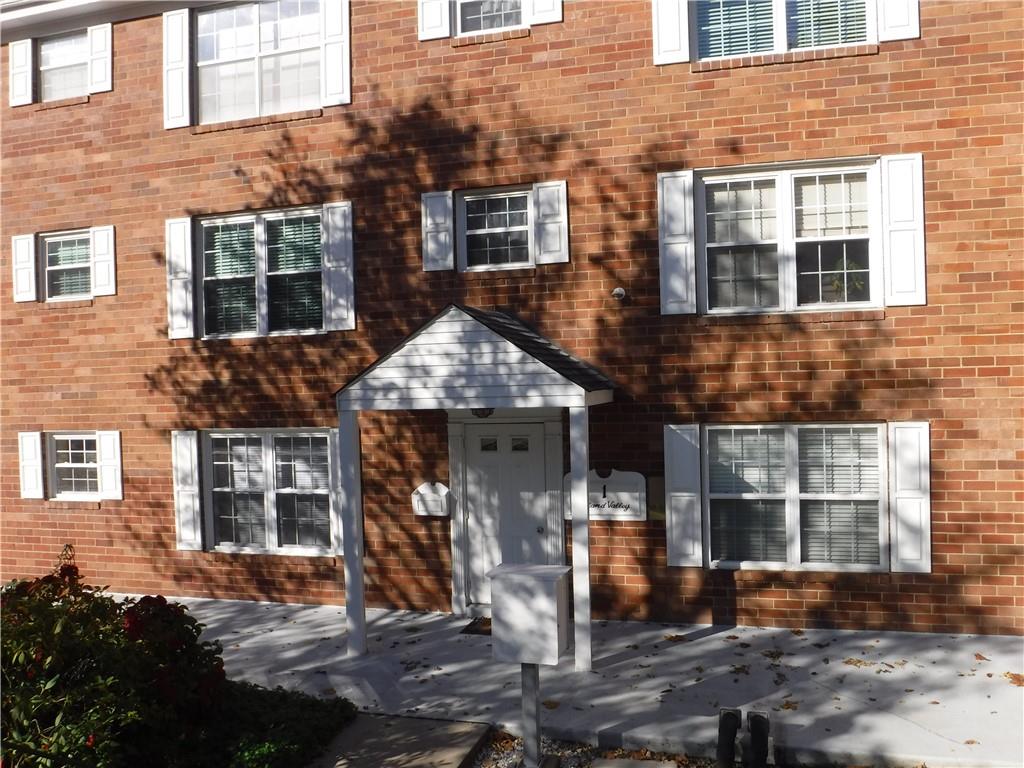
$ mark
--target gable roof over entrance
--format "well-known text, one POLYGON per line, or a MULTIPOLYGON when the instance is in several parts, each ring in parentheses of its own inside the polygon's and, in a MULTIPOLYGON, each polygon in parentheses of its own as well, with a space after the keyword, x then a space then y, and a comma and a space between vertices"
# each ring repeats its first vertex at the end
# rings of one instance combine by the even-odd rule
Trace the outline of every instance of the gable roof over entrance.
POLYGON ((610 402, 614 383, 592 366, 577 359, 509 315, 452 304, 336 393, 338 410, 400 410, 538 407, 575 407, 610 402))

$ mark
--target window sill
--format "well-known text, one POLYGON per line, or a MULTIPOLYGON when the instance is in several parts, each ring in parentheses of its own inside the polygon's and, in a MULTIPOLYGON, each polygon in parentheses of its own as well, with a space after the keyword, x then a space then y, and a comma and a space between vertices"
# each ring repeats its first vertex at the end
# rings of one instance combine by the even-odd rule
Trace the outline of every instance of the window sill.
POLYGON ((36 111, 41 111, 66 107, 89 103, 90 99, 90 95, 86 95, 73 97, 54 101, 40 102, 36 104, 36 111))
POLYGON ((737 563, 713 562, 708 569, 712 571, 741 571, 748 572, 755 571, 779 573, 786 572, 802 574, 809 573, 863 573, 867 574, 888 573, 889 569, 884 566, 848 564, 839 564, 817 563, 807 564, 785 563, 737 563))
POLYGON ((48 499, 43 501, 43 509, 50 510, 74 510, 78 511, 85 510, 99 510, 101 507, 101 502, 97 500, 78 500, 80 501, 48 499))
POLYGON ((333 558, 337 556, 328 548, 304 547, 271 549, 248 547, 215 546, 210 551, 216 554, 269 556, 304 557, 333 558))
POLYGON ((818 311, 754 314, 705 314, 698 317, 699 322, 703 325, 768 325, 791 324, 808 324, 842 322, 876 321, 885 319, 885 309, 872 308, 863 310, 851 309, 828 311, 818 311))
POLYGON ((780 64, 863 56, 877 54, 881 47, 876 43, 864 43, 859 45, 819 49, 791 51, 780 53, 770 53, 722 59, 696 61, 691 64, 691 72, 695 73, 780 64))
POLYGON ((297 121, 319 117, 323 115, 323 108, 317 108, 297 112, 278 114, 217 123, 194 125, 190 128, 192 135, 197 135, 236 129, 262 126, 297 121))
POLYGON ((64 309, 93 307, 96 299, 90 298, 78 298, 76 299, 70 299, 66 300, 56 299, 47 300, 41 303, 46 307, 52 309, 64 309))
POLYGON ((265 334, 210 335, 201 336, 196 340, 204 342, 231 342, 243 345, 250 344, 263 340, 290 339, 297 337, 313 337, 325 335, 332 332, 324 329, 314 330, 278 331, 265 334))
POLYGON ((531 33, 529 27, 520 28, 491 33, 484 33, 473 35, 451 38, 451 48, 459 48, 469 46, 529 37, 531 33))

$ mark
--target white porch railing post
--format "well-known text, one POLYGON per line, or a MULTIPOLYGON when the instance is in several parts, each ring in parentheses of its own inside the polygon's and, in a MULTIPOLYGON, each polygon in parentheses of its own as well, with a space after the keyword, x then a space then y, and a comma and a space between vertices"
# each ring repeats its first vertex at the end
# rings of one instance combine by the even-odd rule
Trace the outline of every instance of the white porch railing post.
POLYGON ((590 671, 592 667, 589 535, 589 416, 587 406, 569 408, 570 473, 571 479, 572 547, 573 608, 575 647, 575 670, 580 671, 590 671))
POLYGON ((348 656, 363 655, 367 653, 363 549, 363 521, 361 503, 361 459, 357 411, 339 411, 339 433, 341 476, 341 492, 346 606, 347 640, 348 656))

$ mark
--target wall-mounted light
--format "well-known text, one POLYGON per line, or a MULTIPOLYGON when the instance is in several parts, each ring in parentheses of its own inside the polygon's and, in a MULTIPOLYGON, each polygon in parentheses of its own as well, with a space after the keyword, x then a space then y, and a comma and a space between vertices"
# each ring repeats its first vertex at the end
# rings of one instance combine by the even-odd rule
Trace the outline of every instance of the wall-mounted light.
POLYGON ((621 287, 615 287, 611 293, 612 297, 617 300, 621 300, 625 298, 626 294, 625 289, 621 287))

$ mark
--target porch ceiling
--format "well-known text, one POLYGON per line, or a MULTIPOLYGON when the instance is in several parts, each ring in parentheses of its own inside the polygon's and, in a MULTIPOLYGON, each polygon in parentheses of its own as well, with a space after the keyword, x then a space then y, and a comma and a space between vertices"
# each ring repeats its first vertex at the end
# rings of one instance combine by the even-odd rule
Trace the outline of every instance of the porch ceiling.
POLYGON ((335 393, 338 411, 545 407, 578 407, 610 402, 614 383, 594 367, 578 359, 512 317, 501 313, 452 304, 335 393))

